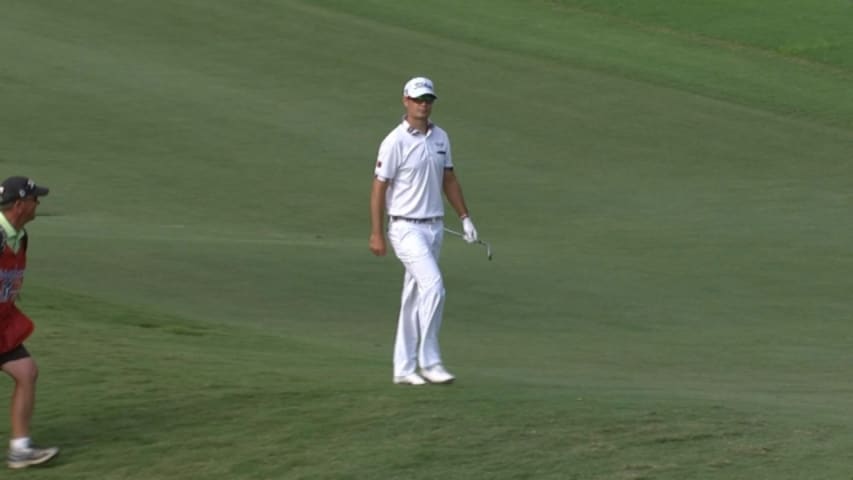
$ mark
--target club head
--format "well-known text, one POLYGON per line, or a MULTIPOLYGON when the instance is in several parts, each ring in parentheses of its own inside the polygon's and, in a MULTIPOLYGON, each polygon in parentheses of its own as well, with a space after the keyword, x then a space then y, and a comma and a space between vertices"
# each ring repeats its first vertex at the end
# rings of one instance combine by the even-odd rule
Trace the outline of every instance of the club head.
POLYGON ((477 242, 486 247, 487 258, 490 262, 492 260, 493 256, 492 250, 490 246, 487 242, 480 240, 477 242))
MULTIPOLYGON (((490 244, 482 240, 478 239, 475 243, 482 245, 486 248, 487 258, 490 262, 493 258, 492 250, 490 244)), ((461 238, 465 238, 465 235, 463 233, 444 227, 444 231, 448 233, 461 238)))

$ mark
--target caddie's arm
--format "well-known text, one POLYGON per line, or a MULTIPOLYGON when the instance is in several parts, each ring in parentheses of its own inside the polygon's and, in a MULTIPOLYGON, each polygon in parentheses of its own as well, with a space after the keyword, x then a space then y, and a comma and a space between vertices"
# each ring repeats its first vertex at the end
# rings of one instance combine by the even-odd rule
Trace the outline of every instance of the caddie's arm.
POLYGON ((383 181, 378 178, 374 177, 371 190, 370 201, 371 232, 369 240, 369 248, 374 255, 383 256, 386 254, 386 244, 383 226, 383 214, 385 210, 385 201, 388 185, 388 181, 383 181))

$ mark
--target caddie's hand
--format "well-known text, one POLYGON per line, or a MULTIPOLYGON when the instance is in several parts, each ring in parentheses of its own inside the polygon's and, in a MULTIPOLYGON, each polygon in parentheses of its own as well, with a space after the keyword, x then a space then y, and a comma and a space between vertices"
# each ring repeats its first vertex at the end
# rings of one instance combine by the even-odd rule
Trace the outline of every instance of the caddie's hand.
POLYGON ((386 244, 385 239, 383 234, 379 233, 379 234, 374 233, 370 235, 369 242, 369 247, 372 253, 377 256, 384 256, 386 253, 386 244))
POLYGON ((478 239, 478 234, 476 229, 470 217, 465 217, 462 221, 463 231, 464 233, 463 238, 466 242, 471 243, 475 243, 478 239))

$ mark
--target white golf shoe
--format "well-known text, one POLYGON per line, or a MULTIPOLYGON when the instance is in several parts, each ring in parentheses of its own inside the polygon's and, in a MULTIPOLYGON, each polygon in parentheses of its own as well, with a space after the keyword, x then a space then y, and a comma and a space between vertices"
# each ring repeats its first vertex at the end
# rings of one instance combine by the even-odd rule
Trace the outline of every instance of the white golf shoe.
POLYGON ((416 373, 412 373, 404 376, 396 376, 392 379, 394 384, 412 385, 424 385, 427 383, 426 380, 416 373))
POLYGON ((455 380, 455 376, 445 370, 441 364, 438 364, 431 367, 421 370, 421 376, 429 382, 435 384, 450 384, 455 380))
POLYGON ((45 463, 49 461, 58 455, 59 449, 55 447, 49 448, 41 448, 31 447, 31 448, 16 450, 10 449, 7 453, 7 466, 11 469, 20 469, 45 463))

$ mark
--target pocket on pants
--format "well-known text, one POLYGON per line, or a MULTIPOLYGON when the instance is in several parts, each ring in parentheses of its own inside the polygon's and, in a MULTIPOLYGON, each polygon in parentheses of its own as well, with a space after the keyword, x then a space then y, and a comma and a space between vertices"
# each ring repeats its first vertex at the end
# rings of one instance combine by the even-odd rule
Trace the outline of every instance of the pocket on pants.
POLYGON ((421 225, 404 222, 394 222, 389 230, 389 239, 397 257, 404 263, 420 258, 431 255, 431 251, 427 233, 421 225))

